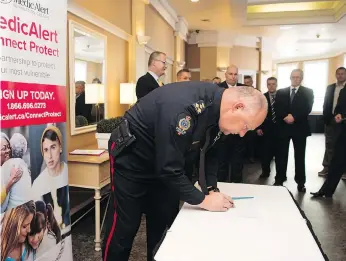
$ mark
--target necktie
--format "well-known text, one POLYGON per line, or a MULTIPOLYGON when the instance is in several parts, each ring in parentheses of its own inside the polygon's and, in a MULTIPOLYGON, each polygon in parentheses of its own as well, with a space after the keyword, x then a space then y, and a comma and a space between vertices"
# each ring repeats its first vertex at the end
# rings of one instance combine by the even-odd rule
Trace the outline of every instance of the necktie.
POLYGON ((157 81, 160 87, 162 87, 164 85, 162 81, 158 79, 158 81, 157 81))
POLYGON ((271 105, 272 119, 273 122, 276 123, 276 116, 274 107, 275 101, 275 97, 273 94, 271 97, 271 105))
POLYGON ((296 88, 292 88, 292 90, 290 98, 291 103, 292 103, 296 93, 296 88))

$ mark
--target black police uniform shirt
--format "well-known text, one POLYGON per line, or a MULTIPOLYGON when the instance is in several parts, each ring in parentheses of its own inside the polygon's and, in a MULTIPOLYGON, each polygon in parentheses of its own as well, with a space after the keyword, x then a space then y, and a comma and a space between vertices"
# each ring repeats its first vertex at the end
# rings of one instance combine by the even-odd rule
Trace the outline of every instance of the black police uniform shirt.
MULTIPOLYGON (((185 160, 188 154, 201 149, 205 141, 207 130, 213 128, 218 130, 218 125, 221 99, 224 89, 212 83, 200 82, 180 82, 167 85, 156 89, 141 99, 125 113, 124 117, 128 120, 131 132, 136 137, 136 141, 130 146, 125 154, 117 158, 115 167, 121 175, 122 166, 126 166, 126 178, 140 182, 151 182, 155 180, 161 180, 171 188, 179 192, 180 199, 190 204, 196 205, 201 203, 204 199, 204 194, 195 187, 188 179, 184 172, 185 160)), ((207 173, 208 186, 217 186, 216 173, 207 173)))

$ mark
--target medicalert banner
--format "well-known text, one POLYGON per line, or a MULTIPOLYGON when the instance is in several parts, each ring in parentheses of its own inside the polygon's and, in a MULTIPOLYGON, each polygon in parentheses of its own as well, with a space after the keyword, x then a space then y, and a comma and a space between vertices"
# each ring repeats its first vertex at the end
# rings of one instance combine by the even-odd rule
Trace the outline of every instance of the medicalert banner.
POLYGON ((1 261, 26 260, 73 261, 72 254, 70 211, 66 143, 66 48, 67 0, 0 0, 0 73, 1 86, 0 97, 1 109, 0 113, 1 141, 1 165, 0 169, 1 187, 1 261))

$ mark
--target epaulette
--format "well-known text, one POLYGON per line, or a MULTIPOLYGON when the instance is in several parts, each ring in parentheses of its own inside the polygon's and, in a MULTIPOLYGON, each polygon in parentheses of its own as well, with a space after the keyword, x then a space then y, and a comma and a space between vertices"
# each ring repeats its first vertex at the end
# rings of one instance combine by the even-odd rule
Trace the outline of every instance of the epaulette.
POLYGON ((198 101, 192 105, 197 115, 201 114, 205 109, 206 108, 205 103, 203 100, 200 100, 198 101))

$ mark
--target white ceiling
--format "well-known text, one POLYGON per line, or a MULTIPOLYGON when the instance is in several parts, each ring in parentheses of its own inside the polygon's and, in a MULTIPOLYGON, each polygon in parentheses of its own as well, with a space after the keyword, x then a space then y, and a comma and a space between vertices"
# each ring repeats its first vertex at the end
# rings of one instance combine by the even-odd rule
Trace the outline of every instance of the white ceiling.
MULTIPOLYGON (((247 7, 247 2, 254 4, 268 4, 276 2, 297 2, 293 0, 278 1, 266 0, 204 0, 194 3, 189 0, 168 0, 169 4, 175 9, 177 13, 185 18, 189 25, 189 29, 192 31, 199 29, 202 33, 205 30, 209 31, 216 30, 223 33, 232 40, 233 45, 241 44, 247 46, 254 44, 256 37, 262 37, 264 42, 264 50, 271 51, 275 60, 285 60, 329 55, 333 55, 340 52, 346 51, 346 16, 337 23, 311 24, 305 24, 293 25, 285 27, 279 26, 286 24, 281 24, 276 20, 275 25, 265 26, 250 26, 246 25, 247 7), (301 41, 313 41, 313 43, 298 43, 301 41), (204 22, 200 19, 210 19, 210 22, 204 22), (322 43, 325 41, 330 41, 334 39, 332 43, 322 43), (320 33, 320 37, 318 41, 316 35, 320 33)), ((298 2, 307 2, 308 0, 298 2)))
POLYGON ((105 46, 104 41, 102 38, 97 38, 91 35, 87 34, 83 32, 75 31, 74 37, 75 43, 75 58, 84 60, 89 61, 101 63, 104 61, 105 46))

